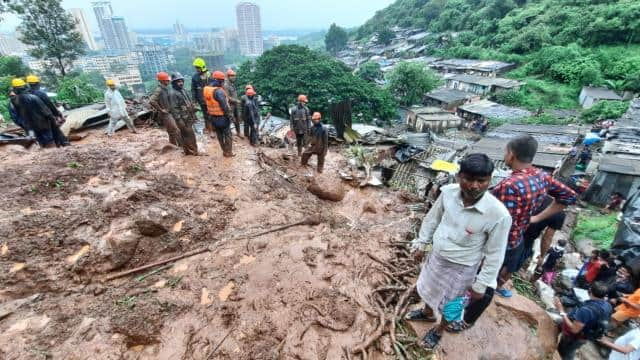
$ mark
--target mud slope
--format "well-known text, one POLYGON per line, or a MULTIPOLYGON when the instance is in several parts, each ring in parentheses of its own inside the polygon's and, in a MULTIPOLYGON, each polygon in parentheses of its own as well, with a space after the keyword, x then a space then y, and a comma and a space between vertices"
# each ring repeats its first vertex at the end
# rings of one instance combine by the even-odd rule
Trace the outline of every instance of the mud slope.
MULTIPOLYGON (((335 203, 321 200, 307 191, 306 171, 281 160, 281 150, 265 149, 266 159, 274 160, 269 165, 258 161, 257 150, 235 140, 236 158, 223 159, 217 144, 209 144, 208 156, 186 158, 166 144, 166 134, 156 129, 146 129, 137 135, 121 132, 109 141, 98 130, 70 149, 43 151, 8 147, 0 148, 0 187, 3 193, 0 211, 0 359, 208 359, 345 359, 344 350, 357 347, 376 330, 378 321, 370 294, 378 286, 386 282, 382 265, 371 258, 389 260, 393 252, 390 244, 407 239, 413 220, 401 198, 387 190, 345 188, 344 200, 335 203), (130 276, 102 283, 103 276, 208 245, 212 251, 179 261, 171 267, 141 279, 130 276), (320 214, 323 223, 316 226, 300 226, 248 240, 233 238, 301 220, 311 214, 320 214)), ((330 183, 345 159, 331 150, 325 176, 330 183)), ((373 348, 369 351, 373 358, 394 358, 388 349, 373 348)))

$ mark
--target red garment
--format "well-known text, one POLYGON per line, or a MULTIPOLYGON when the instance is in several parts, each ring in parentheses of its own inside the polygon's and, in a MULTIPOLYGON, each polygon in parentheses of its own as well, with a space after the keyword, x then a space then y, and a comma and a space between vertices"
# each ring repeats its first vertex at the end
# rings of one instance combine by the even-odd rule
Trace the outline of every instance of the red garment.
POLYGON ((502 202, 510 213, 512 218, 512 225, 509 234, 509 239, 508 248, 512 249, 518 246, 523 240, 523 236, 526 229, 535 210, 541 206, 547 193, 559 203, 566 205, 573 205, 576 201, 576 193, 571 189, 542 170, 532 167, 524 169, 513 171, 510 177, 503 180, 492 190, 492 194, 502 202))
POLYGON ((586 265, 586 270, 585 279, 588 283, 592 283, 598 275, 601 267, 603 264, 603 262, 599 261, 594 262, 596 263, 590 262, 586 265))

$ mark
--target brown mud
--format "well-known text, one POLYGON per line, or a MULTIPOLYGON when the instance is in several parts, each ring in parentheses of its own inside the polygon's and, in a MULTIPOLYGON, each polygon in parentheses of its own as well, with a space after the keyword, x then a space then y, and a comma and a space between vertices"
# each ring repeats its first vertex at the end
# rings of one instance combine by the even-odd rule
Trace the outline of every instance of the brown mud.
MULTIPOLYGON (((235 158, 223 158, 216 142, 208 145, 208 156, 187 157, 166 144, 166 134, 160 129, 143 129, 139 135, 121 132, 109 140, 97 129, 70 148, 26 151, 15 147, 0 148, 0 188, 4 189, 0 211, 0 307, 13 309, 0 318, 0 358, 7 359, 341 359, 375 333, 379 323, 371 293, 386 282, 383 266, 366 255, 389 260, 393 252, 391 244, 408 239, 414 220, 398 194, 386 189, 356 189, 345 186, 339 202, 323 201, 306 190, 313 182, 306 176, 314 170, 281 159, 284 150, 264 149, 264 155, 234 136, 235 158), (146 272, 102 283, 103 276, 207 246, 213 250, 185 259, 143 279, 135 279, 146 272), (292 223, 314 214, 320 214, 323 223, 316 226, 299 226, 247 240, 241 236, 292 223)), ((347 161, 332 147, 320 183, 336 183, 338 169, 347 161)), ((371 358, 394 358, 393 351, 380 340, 367 349, 371 358)))

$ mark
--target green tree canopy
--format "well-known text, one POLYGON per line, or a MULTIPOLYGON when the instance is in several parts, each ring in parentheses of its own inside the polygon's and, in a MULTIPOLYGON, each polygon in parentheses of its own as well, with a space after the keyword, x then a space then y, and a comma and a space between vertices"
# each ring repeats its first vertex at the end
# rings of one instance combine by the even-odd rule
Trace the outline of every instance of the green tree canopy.
POLYGON ((353 74, 347 66, 328 56, 298 45, 282 45, 266 52, 253 63, 245 62, 238 70, 239 88, 243 89, 245 84, 253 84, 256 90, 260 94, 269 102, 272 107, 274 114, 287 117, 289 107, 294 105, 299 94, 306 94, 309 99, 309 106, 312 111, 320 111, 327 119, 330 102, 338 102, 349 99, 352 101, 354 115, 362 112, 364 119, 380 118, 387 121, 396 115, 396 104, 389 92, 363 80, 353 74))
POLYGON ((73 74, 65 77, 59 83, 57 89, 57 100, 68 103, 72 107, 82 106, 100 101, 103 99, 103 92, 90 83, 92 82, 87 75, 83 74, 77 75, 73 74))
POLYGON ((19 57, 13 56, 0 56, 0 73, 4 76, 10 75, 16 77, 24 77, 30 73, 29 67, 25 65, 19 57))
POLYGON ((34 47, 27 52, 36 58, 48 61, 59 71, 62 76, 66 75, 72 62, 84 53, 84 44, 80 34, 75 29, 75 24, 71 15, 62 8, 60 0, 24 0, 10 6, 18 15, 23 22, 18 28, 21 34, 20 40, 26 44, 34 47))
POLYGON ((377 38, 377 42, 380 44, 387 45, 391 44, 391 43, 395 37, 395 33, 388 27, 383 27, 378 33, 377 38))
POLYGON ((380 64, 372 61, 367 61, 360 66, 356 73, 360 78, 369 82, 374 82, 377 80, 382 80, 384 77, 383 73, 382 73, 380 64))
POLYGON ((421 103, 422 99, 425 94, 438 86, 440 81, 436 74, 432 71, 425 68, 424 64, 404 62, 401 62, 394 68, 388 76, 389 88, 401 104, 406 106, 421 103))
POLYGON ((325 44, 326 50, 333 54, 335 54, 345 48, 348 40, 348 35, 345 29, 340 27, 333 23, 330 27, 325 37, 325 44))

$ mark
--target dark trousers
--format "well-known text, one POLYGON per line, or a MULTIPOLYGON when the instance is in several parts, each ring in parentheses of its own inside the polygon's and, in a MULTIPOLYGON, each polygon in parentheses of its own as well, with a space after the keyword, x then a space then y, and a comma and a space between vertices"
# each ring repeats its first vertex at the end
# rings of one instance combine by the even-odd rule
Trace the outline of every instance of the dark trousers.
POLYGON ((227 157, 232 155, 232 135, 230 125, 225 127, 214 127, 215 129, 220 146, 223 152, 223 156, 227 157))
POLYGON ((245 127, 246 129, 247 125, 248 122, 249 131, 249 135, 245 134, 247 137, 248 135, 251 145, 257 145, 259 136, 258 133, 258 125, 253 123, 253 121, 245 121, 245 127))
POLYGON ((249 137, 250 135, 250 129, 251 127, 248 120, 247 119, 243 119, 243 130, 244 136, 249 137))
POLYGON ((576 352, 585 342, 585 340, 579 339, 575 337, 562 334, 561 339, 558 345, 558 352, 563 360, 573 360, 576 352))
POLYGON ((191 121, 185 121, 181 119, 176 120, 176 124, 180 131, 180 136, 183 148, 185 155, 197 155, 197 145, 196 138, 191 121))
POLYGON ((240 112, 238 106, 232 106, 232 110, 234 117, 234 125, 238 136, 242 136, 241 132, 240 123, 240 112))
POLYGON ((471 303, 465 308, 464 319, 465 322, 470 325, 473 325, 485 310, 490 304, 494 295, 494 288, 487 288, 483 298, 479 300, 475 301, 471 303))
POLYGON ((313 154, 317 155, 317 172, 322 173, 324 165, 325 158, 325 154, 324 153, 320 153, 308 150, 305 150, 302 156, 301 162, 304 166, 308 165, 308 162, 310 158, 313 154))
POLYGON ((169 141, 170 143, 179 147, 182 147, 182 140, 180 135, 180 131, 173 116, 167 114, 163 114, 160 119, 161 119, 162 123, 166 130, 169 137, 169 141))
POLYGON ((63 146, 69 146, 70 144, 69 140, 67 138, 56 123, 55 120, 50 120, 51 124, 52 133, 56 146, 60 147, 63 146))
POLYGON ((302 133, 303 134, 296 134, 296 145, 298 152, 298 156, 300 156, 304 147, 306 134, 302 133))

